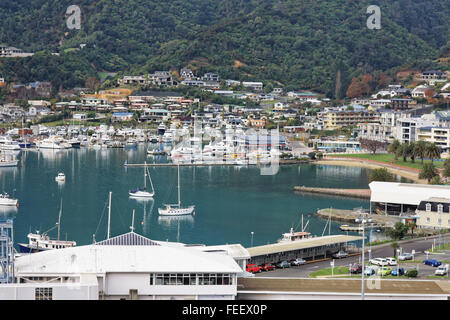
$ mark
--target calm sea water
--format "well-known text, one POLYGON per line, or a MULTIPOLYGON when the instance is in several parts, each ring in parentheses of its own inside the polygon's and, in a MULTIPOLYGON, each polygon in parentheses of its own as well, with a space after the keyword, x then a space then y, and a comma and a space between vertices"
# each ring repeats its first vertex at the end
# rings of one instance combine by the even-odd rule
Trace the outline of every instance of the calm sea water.
MULTIPOLYGON (((156 210, 164 203, 177 203, 177 167, 149 168, 156 193, 153 201, 139 201, 129 198, 128 190, 143 186, 143 168, 124 168, 123 162, 134 163, 152 162, 156 160, 146 156, 146 145, 140 145, 137 150, 117 149, 93 150, 83 149, 36 151, 22 152, 19 157, 20 163, 18 168, 0 168, 1 191, 5 191, 19 199, 20 207, 16 210, 0 208, 0 217, 15 217, 15 242, 27 242, 26 234, 39 230, 43 232, 55 226, 57 222, 61 198, 63 206, 61 239, 76 240, 79 245, 92 244, 94 234, 97 241, 105 239, 107 231, 107 208, 109 192, 112 192, 111 237, 130 231, 133 210, 135 210, 135 232, 156 240, 180 241, 186 243, 203 243, 209 245, 231 243, 240 243, 245 246, 251 246, 253 233, 253 246, 274 242, 292 227, 300 229, 301 213, 305 224, 309 220, 307 231, 320 236, 323 232, 326 221, 311 216, 317 209, 329 207, 347 209, 358 207, 369 208, 368 201, 330 196, 294 193, 292 188, 297 185, 324 187, 367 188, 369 169, 321 165, 294 165, 280 166, 279 172, 273 176, 262 176, 258 167, 181 167, 181 200, 184 205, 196 204, 195 216, 180 218, 161 218, 156 210), (60 185, 54 180, 59 171, 66 173, 66 182, 60 185)), ((331 234, 343 233, 338 229, 339 224, 332 223, 331 234)), ((56 238, 57 231, 55 227, 49 234, 56 238)))

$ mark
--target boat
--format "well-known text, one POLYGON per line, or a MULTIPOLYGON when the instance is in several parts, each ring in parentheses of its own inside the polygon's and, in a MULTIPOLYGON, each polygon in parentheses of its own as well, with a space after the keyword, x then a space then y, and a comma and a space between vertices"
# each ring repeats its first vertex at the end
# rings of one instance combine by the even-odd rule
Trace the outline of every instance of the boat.
POLYGON ((4 151, 0 157, 0 167, 14 167, 18 165, 18 161, 20 160, 15 159, 12 157, 7 158, 5 153, 4 151))
POLYGON ((11 140, 11 141, 4 142, 0 147, 3 150, 20 150, 21 148, 18 142, 16 141, 11 140))
POLYGON ((153 135, 153 136, 150 137, 149 140, 150 143, 158 143, 159 141, 159 140, 158 136, 153 135))
POLYGON ((54 179, 58 182, 65 182, 65 180, 66 178, 64 173, 58 173, 57 177, 54 179))
POLYGON ((182 207, 181 205, 180 190, 180 174, 179 165, 177 166, 178 170, 178 204, 166 204, 165 203, 164 208, 158 208, 158 211, 159 215, 164 216, 175 216, 195 214, 194 209, 195 211, 195 206, 193 205, 186 207, 182 207))
POLYGON ((46 139, 40 140, 42 141, 37 142, 37 147, 41 149, 68 149, 72 147, 72 145, 68 143, 63 139, 59 137, 54 136, 46 139))
POLYGON ((312 237, 311 233, 303 231, 299 232, 294 232, 293 227, 292 229, 291 227, 290 232, 282 234, 282 238, 278 241, 281 242, 289 242, 302 240, 306 239, 310 239, 312 237))
POLYGON ((137 148, 137 141, 134 139, 130 139, 132 138, 128 139, 125 145, 125 148, 137 148))
POLYGON ((18 199, 9 198, 11 197, 6 193, 2 193, 1 195, 0 193, 0 206, 18 206, 18 199))
POLYGON ((73 138, 69 140, 66 142, 72 146, 72 148, 80 148, 81 144, 81 140, 80 142, 77 138, 73 138))
POLYGON ((77 246, 75 241, 67 241, 60 240, 60 231, 62 211, 62 199, 59 214, 58 221, 55 226, 50 229, 42 234, 40 234, 38 230, 35 234, 30 233, 26 236, 29 240, 29 244, 18 243, 20 253, 30 253, 51 250, 68 248, 77 246), (51 240, 47 233, 56 227, 58 227, 58 235, 57 240, 51 240))
POLYGON ((149 198, 153 197, 155 193, 151 177, 145 162, 144 171, 144 186, 142 189, 138 189, 130 190, 128 194, 132 197, 141 198, 149 198), (151 186, 151 192, 147 191, 146 184, 147 176, 148 174, 151 186))

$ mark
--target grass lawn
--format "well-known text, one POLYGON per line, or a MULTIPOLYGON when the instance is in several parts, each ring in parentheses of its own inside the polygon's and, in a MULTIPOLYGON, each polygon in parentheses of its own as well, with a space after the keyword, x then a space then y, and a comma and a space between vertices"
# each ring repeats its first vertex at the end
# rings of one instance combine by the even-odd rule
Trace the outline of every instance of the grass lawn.
MULTIPOLYGON (((325 268, 311 273, 310 276, 311 277, 315 278, 319 276, 331 276, 332 274, 332 269, 330 266, 329 268, 325 268)), ((334 267, 333 270, 333 275, 349 275, 349 267, 334 267)))
MULTIPOLYGON (((376 155, 370 154, 336 154, 336 156, 343 157, 355 158, 372 160, 382 162, 386 162, 386 163, 399 165, 413 168, 417 169, 421 169, 422 165, 420 159, 415 159, 415 163, 412 163, 409 157, 406 162, 405 162, 401 156, 397 161, 394 161, 394 154, 374 154, 376 155)), ((438 168, 442 168, 444 161, 434 160, 433 165, 438 168)), ((424 163, 431 163, 431 160, 424 160, 424 163)))

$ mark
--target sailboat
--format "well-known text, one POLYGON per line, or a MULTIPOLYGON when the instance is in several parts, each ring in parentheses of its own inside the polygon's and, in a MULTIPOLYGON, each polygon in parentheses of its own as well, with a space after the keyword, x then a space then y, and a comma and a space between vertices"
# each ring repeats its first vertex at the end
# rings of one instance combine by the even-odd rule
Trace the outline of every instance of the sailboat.
POLYGON ((50 250, 67 248, 76 246, 76 241, 64 241, 60 240, 60 231, 62 211, 62 198, 61 200, 60 210, 59 214, 58 221, 55 226, 50 229, 42 234, 40 234, 38 230, 35 234, 30 233, 26 236, 29 240, 29 244, 18 243, 19 249, 21 253, 29 253, 50 250), (51 240, 47 233, 56 227, 58 227, 58 235, 57 240, 51 240))
POLYGON ((142 189, 133 189, 129 191, 129 195, 132 197, 141 198, 149 198, 153 197, 155 193, 150 174, 147 167, 146 163, 145 161, 144 172, 144 188, 142 189), (147 174, 148 174, 151 186, 151 192, 147 191, 147 187, 146 183, 147 179, 147 174))
POLYGON ((165 204, 165 208, 158 208, 158 211, 159 215, 166 216, 172 216, 189 215, 193 213, 196 206, 192 205, 187 207, 182 207, 181 205, 180 192, 180 175, 179 164, 178 167, 178 204, 165 204))

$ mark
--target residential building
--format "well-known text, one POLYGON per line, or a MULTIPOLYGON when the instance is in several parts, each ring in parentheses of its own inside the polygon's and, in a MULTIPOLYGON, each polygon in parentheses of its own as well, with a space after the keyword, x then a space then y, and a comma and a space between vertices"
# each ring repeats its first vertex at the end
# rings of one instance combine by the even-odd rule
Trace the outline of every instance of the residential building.
POLYGON ((312 139, 312 141, 318 150, 323 151, 328 153, 339 152, 353 152, 360 151, 361 147, 359 141, 345 140, 340 140, 320 139, 312 139))
POLYGON ((205 85, 205 82, 200 80, 185 80, 181 81, 182 86, 183 85, 190 86, 196 86, 201 87, 205 85))
POLYGON ((396 122, 396 129, 392 132, 394 132, 394 138, 398 140, 401 143, 409 143, 417 141, 417 128, 431 126, 439 126, 439 120, 432 120, 421 118, 399 118, 396 122))
POLYGON ((242 83, 240 81, 234 80, 225 80, 225 82, 226 86, 230 87, 231 86, 238 86, 242 83))
POLYGON ((450 127, 420 127, 416 129, 417 141, 424 141, 434 143, 441 148, 442 148, 443 152, 450 152, 450 127))
POLYGON ((149 79, 148 83, 157 86, 175 86, 177 85, 177 81, 173 79, 171 72, 169 71, 156 71, 152 74, 148 74, 148 79, 149 79))
POLYGON ((202 78, 203 81, 208 82, 219 82, 219 74, 213 73, 205 73, 203 77, 202 78))
POLYGON ((262 91, 263 89, 263 83, 261 82, 242 82, 243 87, 252 89, 254 91, 262 91))
POLYGON ((420 78, 420 80, 426 81, 432 85, 437 82, 442 82, 447 80, 447 75, 446 73, 439 70, 428 70, 430 71, 425 71, 421 73, 420 78))
POLYGON ((363 139, 374 140, 382 142, 393 142, 393 127, 389 125, 383 125, 379 123, 362 123, 358 125, 359 131, 358 137, 363 139))
POLYGON ((361 123, 366 122, 374 122, 379 121, 380 112, 368 111, 355 111, 347 110, 337 111, 333 110, 331 111, 324 111, 317 114, 318 119, 322 122, 325 128, 329 130, 333 130, 345 126, 355 126, 361 123))
POLYGON ((133 116, 133 113, 123 112, 114 112, 112 115, 111 121, 114 122, 119 122, 128 121, 132 120, 133 116))
POLYGON ((418 218, 416 223, 418 228, 446 229, 450 229, 450 197, 431 197, 421 201, 416 211, 418 218))
POLYGON ((120 84, 131 85, 145 85, 147 82, 146 78, 143 76, 125 76, 121 79, 118 79, 118 83, 120 84))
POLYGON ((153 108, 145 108, 141 114, 140 118, 141 120, 152 121, 160 122, 162 121, 166 121, 170 118, 171 112, 165 109, 153 108))
POLYGON ((180 70, 180 76, 182 80, 194 80, 195 78, 195 77, 191 69, 184 68, 180 70))
POLYGON ((411 108, 413 108, 417 106, 417 101, 413 99, 401 98, 392 98, 391 101, 391 107, 395 110, 405 110, 411 108))
POLYGON ((425 97, 425 92, 429 89, 428 87, 423 85, 419 85, 411 91, 411 96, 417 98, 421 98, 425 97))
POLYGON ((13 47, 6 46, 4 45, 0 45, 0 57, 28 57, 33 55, 33 53, 29 53, 23 52, 23 50, 13 47))

